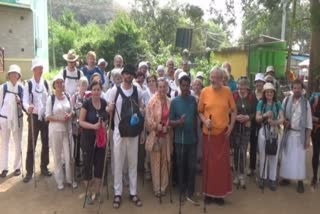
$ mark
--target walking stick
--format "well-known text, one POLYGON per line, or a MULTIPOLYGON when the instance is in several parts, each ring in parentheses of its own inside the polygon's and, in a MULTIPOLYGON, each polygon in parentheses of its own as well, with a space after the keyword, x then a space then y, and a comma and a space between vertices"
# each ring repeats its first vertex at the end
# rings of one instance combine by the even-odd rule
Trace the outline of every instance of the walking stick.
MULTIPOLYGON (((103 194, 103 185, 105 177, 106 175, 107 177, 106 176, 107 196, 107 200, 109 200, 108 182, 108 178, 107 161, 108 157, 107 156, 108 151, 107 146, 106 144, 105 153, 103 169, 103 172, 101 181, 100 186, 100 190, 99 205, 97 213, 99 214, 100 213, 101 205, 103 194)), ((110 144, 111 135, 110 137, 111 130, 110 132, 111 128, 112 115, 111 115, 109 120, 108 129, 109 142, 110 144)))
MULTIPOLYGON (((83 208, 85 208, 86 203, 86 199, 88 195, 89 185, 90 187, 90 181, 92 180, 88 180, 87 182, 85 196, 83 204, 83 208)), ((95 141, 93 150, 92 151, 92 156, 90 161, 90 165, 92 168, 94 157, 94 153, 96 146, 96 141, 95 141)), ((92 174, 92 171, 91 172, 92 174)))
MULTIPOLYGON (((182 135, 182 143, 181 147, 180 162, 182 166, 181 170, 181 174, 180 176, 183 176, 184 172, 183 156, 184 150, 184 130, 183 128, 182 135)), ((182 183, 181 183, 182 181, 181 177, 179 177, 179 190, 180 188, 179 195, 179 214, 181 214, 182 198, 182 183)))
MULTIPOLYGON (((205 192, 206 190, 205 194, 207 194, 208 182, 208 169, 209 169, 208 165, 209 161, 208 162, 209 158, 209 147, 208 149, 207 147, 207 151, 206 166, 206 181, 205 192)), ((209 131, 208 136, 208 137, 207 141, 209 142, 207 142, 208 148, 209 146, 211 139, 211 128, 207 130, 209 131)), ((207 209, 206 211, 206 202, 205 198, 207 197, 204 197, 204 202, 203 200, 204 204, 203 210, 206 214, 207 209)), ((210 114, 209 117, 210 122, 212 117, 210 114)))
POLYGON ((34 129, 34 125, 33 116, 32 112, 30 113, 29 114, 31 129, 31 135, 32 141, 33 157, 33 168, 34 184, 34 188, 38 187, 37 186, 36 180, 35 165, 35 142, 34 129))
MULTIPOLYGON (((242 131, 242 127, 243 129, 241 122, 240 124, 240 135, 239 144, 237 146, 238 157, 237 166, 237 170, 236 170, 238 178, 240 178, 241 171, 240 167, 241 157, 241 147, 242 133, 243 135, 242 131)), ((240 179, 239 182, 237 184, 237 189, 241 188, 240 187, 240 179)))
MULTIPOLYGON (((21 142, 20 146, 20 150, 21 164, 21 174, 22 180, 24 176, 23 165, 23 160, 22 145, 22 139, 20 139, 20 144, 21 142)), ((22 108, 21 105, 17 103, 17 114, 18 122, 18 126, 20 129, 20 125, 19 110, 23 109, 22 108)), ((17 94, 16 97, 17 98, 19 99, 19 97, 17 94)), ((22 115, 22 110, 21 113, 22 115)))
POLYGON ((162 172, 161 174, 162 170, 162 146, 159 139, 157 140, 159 140, 160 150, 160 157, 159 155, 160 159, 159 157, 160 161, 160 171, 159 176, 160 174, 160 180, 159 178, 160 182, 160 192, 159 203, 161 204, 162 203, 162 199, 161 186, 162 178, 161 180, 162 176, 162 172))
POLYGON ((71 170, 72 182, 71 186, 72 192, 73 194, 73 185, 75 182, 75 178, 74 174, 75 166, 74 167, 75 161, 74 156, 72 150, 73 146, 72 145, 72 138, 71 140, 72 134, 72 127, 69 125, 71 125, 70 121, 67 121, 67 126, 68 142, 69 148, 70 162, 71 170), (68 132, 71 131, 71 134, 68 132))
MULTIPOLYGON (((168 187, 169 186, 170 202, 171 203, 173 203, 172 196, 172 186, 171 173, 172 175, 171 171, 171 167, 168 159, 167 154, 165 156, 166 158, 167 170, 169 182, 169 183, 168 187)), ((169 154, 170 156, 170 153, 169 154)))

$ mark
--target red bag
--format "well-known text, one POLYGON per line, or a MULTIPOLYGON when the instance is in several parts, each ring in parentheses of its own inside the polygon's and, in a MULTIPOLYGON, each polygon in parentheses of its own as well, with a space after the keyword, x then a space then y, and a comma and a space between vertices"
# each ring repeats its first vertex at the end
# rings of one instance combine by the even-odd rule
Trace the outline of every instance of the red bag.
POLYGON ((96 146, 99 148, 105 148, 107 140, 106 132, 104 127, 100 127, 96 132, 96 146))

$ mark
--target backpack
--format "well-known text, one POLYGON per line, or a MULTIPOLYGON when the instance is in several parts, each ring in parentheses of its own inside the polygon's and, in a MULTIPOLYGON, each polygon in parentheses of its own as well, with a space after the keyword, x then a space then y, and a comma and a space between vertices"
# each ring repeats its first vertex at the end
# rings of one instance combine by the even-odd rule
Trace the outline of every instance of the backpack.
POLYGON ((139 109, 138 98, 138 91, 136 86, 133 86, 133 92, 131 96, 127 97, 123 92, 120 86, 117 86, 117 91, 115 99, 115 104, 119 95, 121 95, 122 99, 122 105, 120 115, 116 108, 115 110, 120 120, 118 129, 119 127, 120 136, 123 137, 135 137, 139 135, 142 131, 144 127, 144 119, 139 109))
POLYGON ((75 77, 67 76, 67 72, 65 68, 63 71, 63 77, 64 81, 66 78, 75 80, 79 80, 81 75, 80 70, 77 69, 77 77, 75 77))
MULTIPOLYGON (((32 81, 30 80, 29 79, 27 83, 28 85, 29 94, 31 97, 31 103, 33 103, 33 99, 32 86, 32 81)), ((47 91, 48 93, 49 91, 49 86, 47 81, 45 80, 44 79, 44 84, 47 91)))
POLYGON ((23 87, 20 85, 18 85, 18 93, 12 92, 8 90, 8 88, 7 83, 4 83, 3 86, 3 97, 2 101, 3 99, 2 105, 3 107, 5 97, 6 95, 6 93, 11 93, 19 96, 22 108, 23 111, 26 112, 22 104, 23 98, 23 87))
POLYGON ((319 104, 320 94, 319 92, 317 93, 313 93, 310 98, 309 100, 312 112, 312 114, 317 114, 315 113, 319 114, 320 112, 320 106, 319 104))
MULTIPOLYGON (((49 97, 51 97, 51 102, 52 112, 53 110, 53 109, 55 101, 55 96, 56 98, 55 94, 53 94, 49 97)), ((70 97, 67 93, 65 93, 63 94, 67 97, 67 98, 71 106, 70 97)))

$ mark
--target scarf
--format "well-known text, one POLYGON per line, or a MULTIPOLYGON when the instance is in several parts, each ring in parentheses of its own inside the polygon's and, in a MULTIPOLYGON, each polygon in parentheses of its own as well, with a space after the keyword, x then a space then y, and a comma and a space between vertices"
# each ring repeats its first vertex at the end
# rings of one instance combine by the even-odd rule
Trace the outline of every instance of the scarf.
POLYGON ((18 83, 16 83, 14 87, 10 81, 7 82, 8 91, 6 94, 6 105, 8 105, 7 108, 7 124, 8 128, 14 131, 18 130, 19 126, 18 116, 19 112, 18 111, 18 107, 16 99, 16 95, 18 94, 18 83), (7 93, 10 92, 12 93, 7 93), (13 94, 14 93, 16 94, 13 94))
MULTIPOLYGON (((300 134, 301 142, 304 146, 306 138, 307 120, 307 101, 305 97, 303 96, 301 96, 300 101, 301 108, 300 125, 301 129, 300 130, 300 134)), ((293 95, 290 95, 285 102, 287 102, 287 103, 284 110, 285 118, 290 120, 292 117, 292 108, 293 102, 292 104, 293 99, 293 95)), ((285 146, 287 141, 286 140, 284 141, 285 145, 283 146, 285 146)))
POLYGON ((44 80, 41 78, 38 84, 33 77, 32 82, 32 84, 34 88, 33 95, 34 102, 36 100, 37 100, 36 105, 37 103, 36 110, 37 108, 38 120, 41 121, 44 119, 45 115, 45 107, 46 101, 48 94, 47 90, 44 84, 44 80))

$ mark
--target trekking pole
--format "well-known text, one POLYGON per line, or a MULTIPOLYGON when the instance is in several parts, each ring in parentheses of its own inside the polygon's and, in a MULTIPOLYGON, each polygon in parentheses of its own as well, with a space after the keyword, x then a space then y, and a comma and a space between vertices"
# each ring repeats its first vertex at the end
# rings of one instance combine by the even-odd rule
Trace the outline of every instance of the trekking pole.
MULTIPOLYGON (((85 195, 83 204, 83 208, 85 208, 87 196, 88 196, 88 192, 90 184, 90 181, 93 179, 87 181, 87 182, 85 195)), ((94 157, 94 153, 96 146, 96 141, 95 141, 93 150, 92 151, 92 156, 90 161, 90 165, 92 168, 94 157)), ((92 171, 91 172, 92 174, 92 171)))
POLYGON ((33 167, 34 183, 34 188, 38 187, 37 186, 36 176, 35 169, 36 171, 35 166, 35 143, 34 128, 33 114, 32 112, 30 113, 29 114, 31 129, 31 135, 32 141, 33 157, 33 167))
MULTIPOLYGON (((21 170, 21 175, 22 179, 24 177, 23 174, 24 176, 23 165, 23 160, 22 145, 22 139, 20 139, 20 150, 21 164, 21 168, 20 166, 21 170)), ((18 122, 18 126, 20 129, 20 124, 19 111, 21 108, 19 104, 17 102, 17 114, 18 122)), ((18 98, 20 97, 16 95, 16 98, 18 98)))
POLYGON ((162 168, 162 146, 160 142, 160 141, 159 139, 160 151, 160 157, 159 155, 160 159, 159 157, 160 161, 160 171, 159 176, 160 174, 160 180, 159 178, 160 182, 160 192, 159 203, 161 204, 162 203, 162 199, 161 186, 162 178, 161 180, 162 176, 162 172, 161 174, 162 168))
POLYGON ((182 136, 182 143, 181 147, 180 162, 181 166, 182 164, 180 171, 181 169, 181 174, 179 178, 179 190, 180 188, 179 195, 179 214, 181 214, 182 198, 182 178, 181 178, 184 174, 184 167, 183 160, 184 144, 184 129, 183 127, 182 136))
POLYGON ((71 186, 72 192, 72 194, 74 190, 73 189, 73 185, 75 182, 75 178, 74 174, 75 166, 74 167, 75 161, 74 156, 72 150, 73 149, 72 142, 72 138, 71 140, 72 134, 72 127, 69 125, 71 125, 70 121, 67 121, 67 128, 68 140, 69 150, 70 160, 71 172, 72 182, 71 186), (71 133, 68 132, 71 131, 71 133))
POLYGON ((241 147, 242 133, 243 135, 242 131, 242 127, 243 129, 241 122, 240 125, 240 131, 239 144, 237 145, 238 155, 237 169, 237 173, 236 173, 238 177, 239 181, 237 184, 237 189, 241 188, 240 187, 240 177, 241 171, 240 167, 241 157, 241 147))
MULTIPOLYGON (((206 177, 205 190, 205 194, 207 194, 208 182, 208 172, 209 168, 208 166, 209 160, 208 162, 209 158, 209 148, 207 148, 207 152, 206 165, 206 177)), ((207 143, 208 147, 209 147, 211 139, 211 128, 209 128, 208 131, 209 131, 208 136, 207 143)), ((207 209, 206 211, 206 202, 205 198, 207 197, 204 197, 204 205, 203 210, 206 214, 207 209)), ((210 114, 209 117, 210 123, 211 121, 212 116, 210 114)))
MULTIPOLYGON (((106 177, 107 195, 107 200, 109 200, 108 182, 108 172, 107 163, 108 156, 107 158, 108 151, 107 146, 106 144, 105 153, 103 169, 103 172, 101 181, 100 186, 100 191, 99 204, 97 213, 99 214, 100 212, 102 199, 103 197, 103 186, 105 177, 106 177)), ((110 137, 111 130, 111 126, 112 116, 111 114, 109 121, 108 128, 108 132, 107 130, 109 141, 109 146, 110 144, 111 135, 110 137)))
MULTIPOLYGON (((169 182, 168 186, 169 186, 170 202, 171 203, 173 203, 172 196, 172 186, 171 173, 172 175, 171 171, 171 167, 166 153, 165 157, 166 157, 167 170, 169 182)), ((169 154, 170 156, 170 153, 169 154)))

